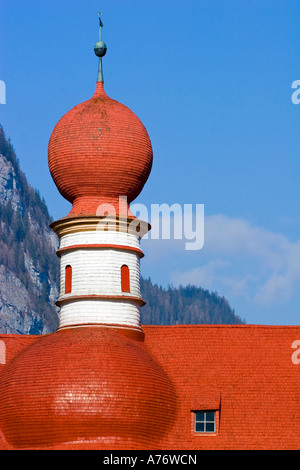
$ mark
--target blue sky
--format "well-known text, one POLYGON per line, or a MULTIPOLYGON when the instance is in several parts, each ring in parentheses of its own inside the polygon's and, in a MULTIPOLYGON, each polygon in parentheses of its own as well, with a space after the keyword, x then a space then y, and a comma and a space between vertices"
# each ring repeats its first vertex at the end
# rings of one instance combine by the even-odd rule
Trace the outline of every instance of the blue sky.
POLYGON ((151 175, 138 201, 149 206, 154 203, 205 204, 205 244, 201 251, 186 251, 182 241, 145 240, 142 245, 146 255, 142 262, 142 274, 165 286, 191 283, 200 285, 227 297, 231 305, 248 323, 279 324, 300 324, 300 243, 299 138, 300 106, 292 103, 292 82, 300 79, 300 3, 295 0, 171 0, 102 0, 68 1, 0 0, 0 80, 6 81, 6 105, 0 105, 0 122, 11 139, 28 180, 45 198, 52 216, 57 219, 67 214, 71 206, 58 194, 48 170, 47 149, 49 137, 58 119, 72 107, 93 95, 97 73, 97 61, 92 49, 98 37, 98 9, 103 12, 103 39, 109 48, 104 61, 105 88, 108 95, 125 104, 139 116, 147 128, 154 149, 154 163, 151 175))

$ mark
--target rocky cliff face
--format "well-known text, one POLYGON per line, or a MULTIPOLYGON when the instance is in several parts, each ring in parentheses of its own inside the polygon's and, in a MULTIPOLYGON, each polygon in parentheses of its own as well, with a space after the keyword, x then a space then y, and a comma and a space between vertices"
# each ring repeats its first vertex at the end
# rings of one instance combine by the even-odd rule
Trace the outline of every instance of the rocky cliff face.
POLYGON ((58 312, 54 303, 58 296, 59 272, 59 261, 55 253, 58 245, 57 236, 48 228, 51 222, 45 202, 41 200, 40 196, 28 183, 24 175, 21 171, 15 154, 11 145, 6 139, 2 128, 0 128, 0 333, 40 334, 55 331, 58 324, 58 312))
POLYGON ((17 177, 16 172, 12 163, 8 161, 4 155, 0 155, 0 201, 2 205, 7 203, 10 200, 14 209, 19 208, 17 209, 22 210, 20 192, 17 187, 17 177))

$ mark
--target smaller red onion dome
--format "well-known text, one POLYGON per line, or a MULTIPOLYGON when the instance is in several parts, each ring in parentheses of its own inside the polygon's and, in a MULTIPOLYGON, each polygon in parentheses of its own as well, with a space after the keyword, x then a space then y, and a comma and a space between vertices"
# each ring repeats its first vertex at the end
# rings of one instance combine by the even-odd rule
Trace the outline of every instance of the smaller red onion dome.
POLYGON ((151 171, 153 156, 151 142, 145 127, 137 116, 126 106, 108 97, 103 89, 103 82, 97 82, 96 92, 92 98, 76 106, 63 116, 54 128, 49 142, 48 157, 50 172, 59 191, 73 206, 69 216, 92 215, 98 215, 97 210, 101 204, 107 205, 109 213, 109 205, 113 206, 117 215, 130 215, 127 204, 119 210, 119 196, 127 197, 128 205, 139 195, 151 171))

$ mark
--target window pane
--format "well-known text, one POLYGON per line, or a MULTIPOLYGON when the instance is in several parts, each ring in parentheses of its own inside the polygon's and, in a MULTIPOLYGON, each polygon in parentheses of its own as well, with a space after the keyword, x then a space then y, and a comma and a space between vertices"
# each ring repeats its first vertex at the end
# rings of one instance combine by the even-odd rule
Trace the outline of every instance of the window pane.
POLYGON ((213 432, 215 431, 215 427, 214 423, 206 423, 206 432, 213 432))
POLYGON ((214 422, 215 417, 215 413, 213 412, 206 412, 206 421, 214 422))
POLYGON ((200 423, 196 422, 196 432, 204 432, 204 423, 200 423))
POLYGON ((196 421, 204 421, 204 412, 197 412, 195 413, 196 417, 196 421))

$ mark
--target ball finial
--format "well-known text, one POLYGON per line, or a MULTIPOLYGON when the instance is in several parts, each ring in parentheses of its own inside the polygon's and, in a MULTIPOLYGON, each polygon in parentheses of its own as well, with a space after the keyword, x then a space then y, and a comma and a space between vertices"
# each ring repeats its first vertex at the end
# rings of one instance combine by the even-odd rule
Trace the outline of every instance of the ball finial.
POLYGON ((105 43, 101 40, 97 42, 94 47, 94 51, 97 57, 104 57, 107 51, 107 47, 105 43))

